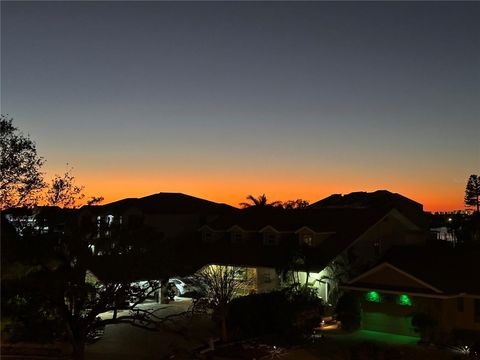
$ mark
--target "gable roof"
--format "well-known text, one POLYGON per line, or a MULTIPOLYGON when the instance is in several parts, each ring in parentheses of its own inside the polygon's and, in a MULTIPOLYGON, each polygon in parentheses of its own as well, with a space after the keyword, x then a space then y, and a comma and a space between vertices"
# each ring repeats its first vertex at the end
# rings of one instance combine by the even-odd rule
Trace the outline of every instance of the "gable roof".
POLYGON ((471 249, 467 251, 459 249, 434 250, 429 248, 404 247, 396 249, 386 256, 384 260, 376 266, 349 282, 347 287, 354 287, 373 288, 390 290, 394 289, 408 291, 419 290, 426 293, 459 294, 464 293, 476 295, 480 295, 480 282, 475 278, 480 272, 480 251, 471 249), (411 280, 402 282, 402 278, 411 280))
POLYGON ((376 288, 378 287, 383 288, 387 287, 393 289, 402 288, 400 289, 409 290, 424 291, 438 293, 442 293, 443 291, 408 273, 387 262, 383 262, 371 269, 348 282, 348 284, 364 288, 376 288))

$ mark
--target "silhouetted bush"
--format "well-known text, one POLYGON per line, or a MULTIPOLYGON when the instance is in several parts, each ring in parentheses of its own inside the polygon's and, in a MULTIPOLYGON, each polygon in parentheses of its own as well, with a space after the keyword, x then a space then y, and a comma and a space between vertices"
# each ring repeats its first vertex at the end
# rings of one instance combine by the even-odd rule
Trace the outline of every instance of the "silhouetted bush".
POLYGON ((352 331, 356 330, 360 327, 361 323, 361 308, 359 300, 353 295, 349 293, 344 293, 340 298, 337 303, 336 310, 337 315, 337 319, 341 321, 342 328, 347 331, 352 331))
POLYGON ((411 323, 415 331, 420 334, 422 341, 431 341, 433 337, 434 330, 437 324, 436 320, 429 315, 421 312, 417 312, 412 315, 411 323))

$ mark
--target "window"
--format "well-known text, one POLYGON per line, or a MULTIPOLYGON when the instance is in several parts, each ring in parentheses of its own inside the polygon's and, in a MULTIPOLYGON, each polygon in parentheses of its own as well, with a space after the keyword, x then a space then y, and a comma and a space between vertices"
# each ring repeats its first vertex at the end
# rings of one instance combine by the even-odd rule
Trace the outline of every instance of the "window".
POLYGON ((202 239, 203 241, 208 243, 213 241, 213 233, 209 231, 204 231, 202 235, 202 239))
POLYGON ((265 233, 264 236, 264 244, 268 246, 271 246, 278 245, 278 239, 276 234, 274 233, 265 233))
POLYGON ((457 312, 464 312, 464 298, 462 297, 458 297, 457 300, 457 312))
POLYGON ((231 234, 231 240, 233 244, 239 244, 243 243, 243 234, 241 232, 237 231, 232 233, 231 234))
POLYGON ((242 281, 247 279, 247 269, 245 268, 236 268, 234 273, 234 277, 236 280, 240 280, 242 281))
POLYGON ((268 272, 266 272, 262 274, 262 279, 263 283, 268 283, 272 282, 271 274, 268 272))
POLYGON ((312 246, 313 244, 313 236, 310 234, 303 234, 302 239, 302 244, 309 246, 312 246))

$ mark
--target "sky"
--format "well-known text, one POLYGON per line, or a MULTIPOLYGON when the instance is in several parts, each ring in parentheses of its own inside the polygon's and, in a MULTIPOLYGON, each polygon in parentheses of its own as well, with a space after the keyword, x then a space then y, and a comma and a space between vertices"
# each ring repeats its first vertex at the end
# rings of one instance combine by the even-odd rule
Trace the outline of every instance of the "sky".
POLYGON ((266 194, 270 200, 306 199, 312 202, 334 193, 385 189, 405 195, 423 204, 427 211, 462 209, 467 176, 480 173, 480 2, 113 2, 15 2, 1 1, 1 112, 14 118, 14 124, 36 141, 39 154, 46 158, 46 177, 65 171, 70 163, 78 183, 85 185, 86 194, 104 196, 106 202, 128 197, 139 197, 160 192, 180 192, 237 206, 249 194, 266 194))

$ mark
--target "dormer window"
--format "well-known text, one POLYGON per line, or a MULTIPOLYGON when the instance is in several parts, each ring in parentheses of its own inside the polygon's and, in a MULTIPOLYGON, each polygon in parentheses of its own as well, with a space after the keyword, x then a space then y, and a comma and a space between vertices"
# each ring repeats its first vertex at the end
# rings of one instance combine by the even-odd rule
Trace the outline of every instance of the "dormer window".
POLYGON ((213 233, 210 231, 204 231, 202 234, 202 240, 207 243, 209 243, 213 242, 213 233))
POLYGON ((278 239, 277 234, 276 234, 272 232, 265 232, 264 235, 264 245, 270 246, 274 246, 278 245, 278 239))
POLYGON ((312 234, 303 234, 302 237, 302 244, 308 246, 313 246, 313 238, 312 234))
POLYGON ((239 244, 243 243, 243 235, 240 231, 236 231, 231 233, 231 238, 232 244, 239 244))

